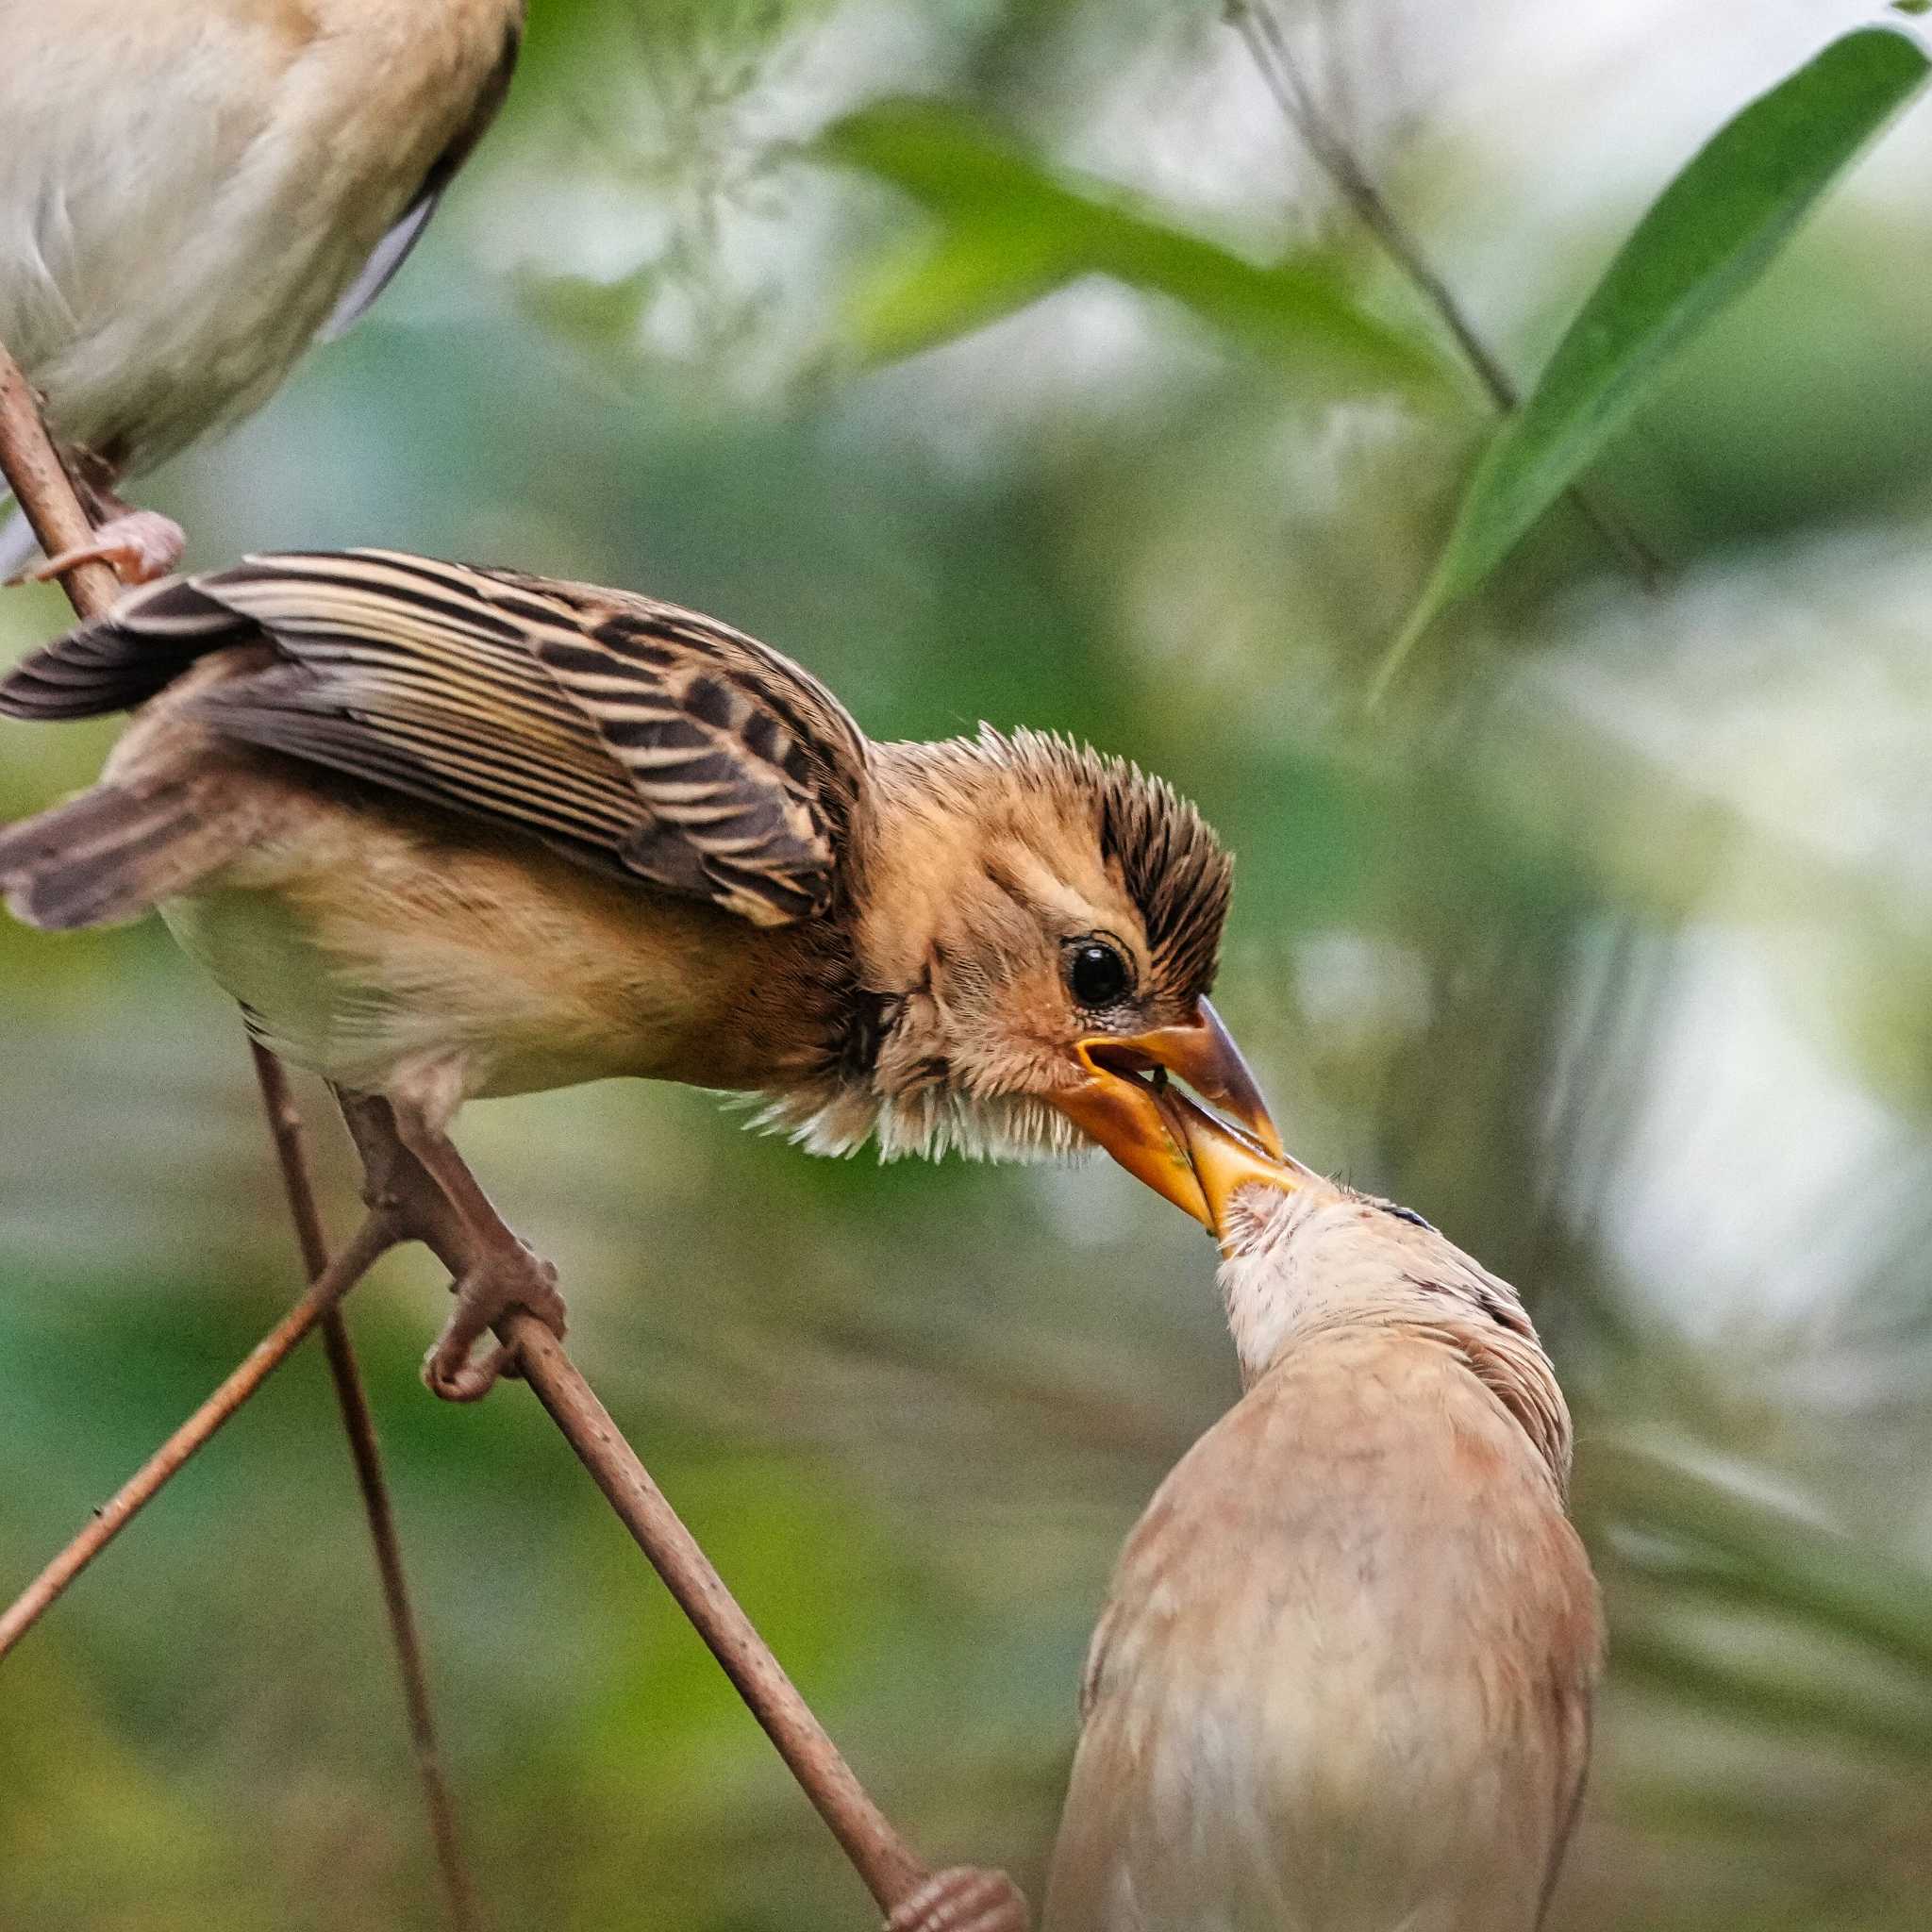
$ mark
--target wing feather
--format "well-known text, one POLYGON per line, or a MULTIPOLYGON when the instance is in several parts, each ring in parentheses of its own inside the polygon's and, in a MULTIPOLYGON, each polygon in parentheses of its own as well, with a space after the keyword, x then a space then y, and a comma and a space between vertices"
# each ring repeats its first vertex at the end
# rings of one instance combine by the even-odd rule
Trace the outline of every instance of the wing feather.
POLYGON ((538 834, 590 863, 705 899, 761 924, 821 914, 833 900, 841 836, 865 769, 865 740, 831 693, 792 662, 739 632, 691 611, 618 592, 381 551, 255 556, 231 570, 154 585, 28 658, 0 691, 0 708, 21 714, 75 716, 142 702, 207 651, 268 640, 276 656, 260 670, 216 682, 191 701, 195 713, 223 733, 447 808, 538 834))

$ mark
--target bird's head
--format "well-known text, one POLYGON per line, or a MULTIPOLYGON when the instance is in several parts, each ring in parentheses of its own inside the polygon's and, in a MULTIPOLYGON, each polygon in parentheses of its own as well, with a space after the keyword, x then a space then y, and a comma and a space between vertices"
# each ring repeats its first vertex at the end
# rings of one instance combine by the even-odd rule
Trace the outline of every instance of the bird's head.
POLYGON ((982 730, 977 739, 875 747, 857 910, 858 972, 880 998, 881 1026, 865 1075, 864 1110, 886 1154, 958 1147, 993 1158, 1070 1152, 1095 1141, 1148 1184, 1202 1220, 1208 1217, 1191 1168, 1155 1102, 1158 1084, 1172 1074, 1271 1144, 1275 1133, 1252 1078, 1208 1001, 1228 903, 1231 861, 1196 811, 1162 782, 1056 737, 982 730))
POLYGON ((1451 1347, 1522 1424, 1559 1484, 1567 1482, 1571 1443, 1569 1409, 1517 1292, 1410 1209, 1325 1178, 1168 1089, 1158 1099, 1174 1139, 1185 1148, 1223 1256, 1220 1282, 1245 1384, 1252 1385, 1301 1333, 1344 1325, 1390 1324, 1422 1333, 1435 1345, 1451 1347))

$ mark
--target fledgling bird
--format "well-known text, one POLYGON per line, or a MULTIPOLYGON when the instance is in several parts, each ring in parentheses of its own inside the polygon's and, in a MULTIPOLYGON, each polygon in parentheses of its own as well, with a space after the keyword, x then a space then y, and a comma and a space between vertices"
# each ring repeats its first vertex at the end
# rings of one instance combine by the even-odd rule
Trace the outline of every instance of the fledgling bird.
POLYGON ((1169 1091, 1160 1104, 1189 1150, 1224 1252, 1220 1277, 1246 1394, 1168 1476, 1127 1541, 1087 1661, 1080 1738, 1044 1902, 1041 1932, 1530 1932, 1541 1924, 1584 1781, 1602 1634, 1597 1586, 1565 1508, 1572 1426, 1558 1385, 1516 1293, 1416 1216, 1253 1146, 1169 1091))
POLYGON ((1088 1136, 1191 1213, 1205 1212, 1189 1160, 1168 1131, 1146 1070, 1165 1068, 1272 1141, 1261 1097, 1208 1001, 1229 893, 1230 860, 1192 807, 1131 765, 1028 731, 928 742, 870 742, 831 692, 794 663, 724 624, 642 596, 391 552, 257 556, 229 570, 153 584, 28 658, 0 685, 0 713, 49 721, 139 708, 94 789, 0 835, 0 888, 20 918, 50 929, 104 924, 157 908, 182 943, 242 1003, 259 1040, 346 1090, 389 1100, 400 1132, 495 1259, 469 1280, 425 1373, 441 1394, 478 1394, 503 1364, 467 1359, 491 1320, 516 1304, 561 1321, 548 1275, 484 1201, 445 1136, 461 1102, 628 1074, 762 1095, 765 1118, 821 1153, 856 1149, 1020 1158, 1074 1151, 1088 1136))
MULTIPOLYGON (((504 96, 521 36, 525 0, 0 0, 0 339, 40 393, 75 480, 102 527, 89 549, 52 560, 41 575, 96 556, 136 579, 172 569, 183 547, 180 528, 154 513, 129 511, 112 492, 122 477, 150 469, 205 432, 230 424, 264 402, 312 341, 355 321, 396 271, 504 96)), ((0 575, 31 555, 32 536, 18 516, 0 540, 0 575)))

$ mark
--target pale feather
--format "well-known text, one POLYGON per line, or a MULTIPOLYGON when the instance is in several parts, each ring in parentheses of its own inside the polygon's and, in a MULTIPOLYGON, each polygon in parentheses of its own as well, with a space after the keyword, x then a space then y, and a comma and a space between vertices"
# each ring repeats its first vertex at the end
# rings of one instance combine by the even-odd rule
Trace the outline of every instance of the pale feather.
POLYGON ((56 430, 135 471, 152 466, 196 435, 253 409, 278 385, 462 127, 499 68, 522 0, 0 0, 0 336, 47 398, 56 430))
POLYGON ((1349 1191, 1315 1183, 1287 1197, 1255 1187, 1236 1195, 1236 1253, 1222 1272, 1249 1391, 1169 1475, 1127 1542, 1090 1656, 1084 1722, 1044 1907, 1043 1932, 1530 1932, 1539 1924, 1583 1779, 1602 1632, 1594 1580, 1563 1505, 1570 1426, 1555 1379, 1512 1291, 1436 1233, 1349 1191))

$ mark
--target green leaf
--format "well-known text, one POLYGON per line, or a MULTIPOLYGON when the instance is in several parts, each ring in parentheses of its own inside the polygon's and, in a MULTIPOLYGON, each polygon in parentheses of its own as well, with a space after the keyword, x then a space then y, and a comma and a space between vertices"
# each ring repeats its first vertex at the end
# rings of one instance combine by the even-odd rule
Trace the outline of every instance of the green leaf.
POLYGON ((1676 356, 1693 337, 1762 274, 1810 208, 1922 84, 1931 64, 1919 43, 1901 30, 1875 25, 1845 35, 1728 122, 1671 182, 1619 252, 1552 355, 1531 395, 1500 430, 1473 476, 1446 546, 1411 616, 1378 671, 1372 696, 1379 696, 1420 636, 1445 608, 1475 589, 1659 385, 1676 356))
POLYGON ((887 362, 936 346, 1023 308, 1068 279, 1058 238, 990 216, 962 221, 934 244, 923 244, 888 261, 858 288, 845 306, 845 334, 866 362, 887 362))
MULTIPOLYGON (((1913 1668, 1932 1690, 1932 1578, 1924 1568, 1855 1540, 1724 1478, 1629 1444, 1599 1439, 1589 1443, 1590 1506, 1597 1518, 1641 1531, 1653 1552, 1658 1578, 1808 1621, 1816 1627, 1856 1640, 1913 1668)), ((1632 1568, 1643 1569, 1643 1557, 1625 1553, 1632 1568)))
POLYGON ((936 243, 889 264, 848 306, 847 324, 859 354, 871 360, 888 360, 970 332, 1082 275, 1099 274, 1173 298, 1251 346, 1297 367, 1316 359, 1379 385, 1441 379, 1441 364, 1427 348, 1374 318, 1342 289, 1338 272, 1315 258, 1262 266, 1172 223, 1115 188, 1059 176, 964 111, 932 101, 901 101, 868 108, 833 125, 820 138, 818 152, 891 183, 917 200, 941 225, 936 243))

